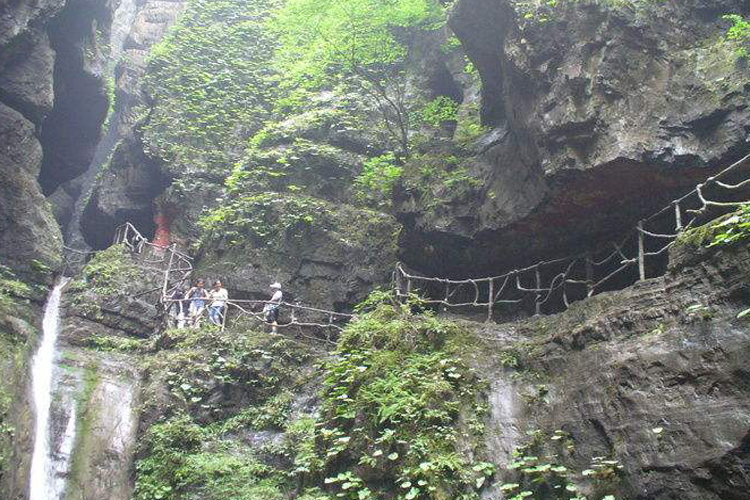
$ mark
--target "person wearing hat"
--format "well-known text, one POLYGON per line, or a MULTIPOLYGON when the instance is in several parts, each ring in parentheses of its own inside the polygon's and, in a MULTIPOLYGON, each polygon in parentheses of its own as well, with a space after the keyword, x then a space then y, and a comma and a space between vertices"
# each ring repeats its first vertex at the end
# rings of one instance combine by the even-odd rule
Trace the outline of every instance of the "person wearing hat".
POLYGON ((275 333, 277 332, 279 308, 283 300, 283 294, 281 290, 281 284, 277 282, 270 285, 270 288, 275 291, 271 299, 264 305, 265 320, 272 325, 272 332, 275 333))

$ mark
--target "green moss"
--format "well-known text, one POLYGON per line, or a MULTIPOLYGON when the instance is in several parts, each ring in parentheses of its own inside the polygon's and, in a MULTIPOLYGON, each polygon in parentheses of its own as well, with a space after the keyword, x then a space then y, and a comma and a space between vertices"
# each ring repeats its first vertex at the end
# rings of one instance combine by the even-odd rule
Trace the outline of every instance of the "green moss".
POLYGON ((138 339, 123 337, 103 335, 92 335, 86 339, 87 347, 97 350, 108 352, 112 351, 119 352, 134 352, 145 351, 148 342, 142 339, 138 339))
POLYGON ((269 64, 275 41, 266 28, 266 19, 278 3, 274 0, 262 0, 249 3, 242 0, 190 0, 178 23, 164 40, 153 48, 150 56, 146 86, 156 105, 144 129, 144 139, 149 152, 170 161, 170 168, 176 174, 210 171, 224 175, 237 158, 236 142, 226 140, 228 133, 249 136, 259 130, 269 115, 273 84, 273 67, 269 64))
POLYGON ((70 481, 71 497, 75 496, 75 492, 86 479, 90 460, 97 444, 93 437, 95 431, 94 427, 97 417, 95 406, 91 404, 92 397, 101 381, 98 365, 89 362, 83 368, 83 387, 76 399, 76 410, 77 420, 75 444, 75 451, 70 468, 71 477, 76 479, 70 481))
POLYGON ((39 333, 35 325, 41 311, 31 302, 42 298, 46 289, 40 285, 20 278, 9 268, 0 264, 0 479, 5 472, 6 458, 10 455, 17 422, 13 422, 12 406, 26 388, 21 382, 28 370, 27 364, 39 333))
POLYGON ((119 296, 127 296, 131 291, 134 283, 149 283, 149 276, 147 271, 135 264, 128 249, 123 245, 114 245, 109 248, 99 252, 87 263, 79 277, 68 285, 67 290, 72 297, 76 312, 95 320, 100 320, 102 316, 100 301, 119 296))
POLYGON ((677 238, 675 243, 677 246, 694 247, 694 248, 703 246, 708 244, 713 240, 714 236, 717 232, 713 222, 682 232, 677 238))
POLYGON ((679 246, 691 247, 695 248, 703 246, 724 245, 744 240, 750 236, 750 204, 741 206, 737 211, 717 218, 701 226, 684 231, 678 237, 675 244, 679 246))

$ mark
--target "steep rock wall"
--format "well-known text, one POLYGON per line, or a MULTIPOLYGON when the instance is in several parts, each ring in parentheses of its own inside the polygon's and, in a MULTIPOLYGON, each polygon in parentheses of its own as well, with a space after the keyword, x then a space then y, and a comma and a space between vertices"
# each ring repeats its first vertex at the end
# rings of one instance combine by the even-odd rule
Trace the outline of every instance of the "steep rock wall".
POLYGON ((5 2, 0 7, 0 343, 3 359, 0 369, 0 420, 3 430, 0 440, 0 495, 4 498, 23 498, 26 494, 33 436, 33 423, 28 394, 28 361, 37 344, 46 290, 61 264, 62 236, 43 191, 75 173, 91 153, 108 104, 99 69, 107 50, 103 43, 115 4, 105 0, 71 1, 5 2))
MULTIPOLYGON (((748 467, 747 442, 750 414, 745 353, 750 345, 750 330, 745 319, 736 319, 737 313, 747 307, 748 249, 745 243, 718 251, 686 243, 672 251, 669 271, 664 277, 643 281, 624 291, 606 293, 576 304, 564 313, 511 324, 480 328, 480 336, 497 340, 489 344, 505 354, 477 357, 491 382, 490 448, 495 462, 501 465, 501 482, 515 482, 514 472, 507 469, 513 450, 534 440, 526 431, 541 431, 535 451, 544 460, 559 460, 579 473, 591 467, 593 457, 604 456, 620 462, 624 469, 609 481, 589 481, 586 495, 613 493, 620 499, 749 499, 747 476, 742 471, 748 467), (513 356, 515 368, 508 368, 508 356, 513 356), (550 440, 556 431, 565 439, 550 440)), ((503 498, 498 490, 489 498, 503 498)))
POLYGON ((551 8, 531 2, 460 0, 452 11, 450 24, 482 79, 480 115, 489 130, 459 155, 476 183, 472 189, 447 194, 438 204, 427 187, 410 187, 399 195, 401 218, 406 228, 401 241, 405 260, 416 268, 449 274, 492 273, 532 259, 552 258, 606 238, 687 189, 700 178, 747 153, 749 111, 745 97, 750 81, 741 62, 735 59, 732 46, 721 39, 728 25, 720 16, 728 12, 747 12, 747 2, 723 1, 707 6, 700 2, 558 2, 551 8))

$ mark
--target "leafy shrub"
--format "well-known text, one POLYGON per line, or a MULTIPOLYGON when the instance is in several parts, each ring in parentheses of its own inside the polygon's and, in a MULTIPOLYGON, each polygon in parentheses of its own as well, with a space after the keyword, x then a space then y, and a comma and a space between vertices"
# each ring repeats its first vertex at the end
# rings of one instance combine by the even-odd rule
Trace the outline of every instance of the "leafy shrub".
POLYGON ((387 153, 387 154, 372 158, 365 162, 362 171, 355 180, 355 184, 358 197, 362 200, 378 200, 377 203, 381 205, 389 205, 391 198, 393 188, 400 179, 403 173, 403 168, 398 165, 394 153, 387 153))
POLYGON ((507 472, 515 475, 514 482, 507 482, 499 486, 509 500, 532 500, 542 498, 553 500, 586 500, 582 485, 586 483, 595 490, 595 497, 604 500, 616 500, 613 495, 608 494, 619 480, 623 468, 617 460, 611 460, 604 457, 594 457, 588 468, 582 471, 575 471, 563 464, 564 458, 569 458, 574 450, 574 443, 569 434, 564 431, 558 430, 551 434, 537 429, 526 432, 530 439, 526 443, 516 448, 513 453, 514 460, 507 467, 507 472))
POLYGON ((443 123, 457 120, 459 104, 454 100, 446 96, 440 96, 427 104, 422 111, 422 118, 425 123, 433 127, 440 127, 443 123))
POLYGON ((420 306, 419 301, 403 304, 397 302, 386 292, 376 292, 360 310, 365 311, 346 330, 341 337, 335 359, 327 363, 322 416, 310 439, 316 446, 297 467, 324 479, 324 483, 340 498, 457 499, 478 498, 477 492, 494 470, 492 464, 477 461, 483 428, 480 422, 486 410, 481 394, 483 385, 474 372, 462 360, 454 343, 462 333, 458 325, 438 319, 431 314, 413 314, 412 309, 420 306))
POLYGON ((736 213, 710 226, 714 232, 713 239, 709 246, 723 246, 746 240, 750 235, 750 204, 743 205, 736 213))
POLYGON ((204 234, 203 238, 215 241, 225 241, 232 244, 236 244, 250 241, 258 245, 270 245, 285 237, 301 237, 323 209, 323 204, 310 197, 294 196, 274 193, 257 194, 235 197, 204 214, 198 223, 204 234))
POLYGON ((224 174, 242 151, 235 141, 226 141, 228 134, 249 136, 258 131, 270 116, 274 68, 269 64, 276 42, 267 29, 266 20, 279 1, 273 0, 258 0, 251 2, 240 0, 189 0, 184 13, 162 42, 153 47, 150 56, 145 88, 156 104, 144 129, 144 140, 150 152, 170 162, 171 168, 177 173, 211 171, 224 174))
POLYGON ((726 38, 728 41, 735 42, 738 46, 735 51, 736 56, 742 58, 747 58, 750 54, 750 20, 736 14, 723 15, 724 18, 732 22, 732 25, 726 34, 726 38))

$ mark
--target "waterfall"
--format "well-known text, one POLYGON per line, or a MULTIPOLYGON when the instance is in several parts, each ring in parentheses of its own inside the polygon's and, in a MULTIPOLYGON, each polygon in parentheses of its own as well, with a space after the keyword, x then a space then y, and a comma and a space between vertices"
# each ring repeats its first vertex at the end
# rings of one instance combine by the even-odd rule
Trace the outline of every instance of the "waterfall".
POLYGON ((43 335, 40 347, 33 359, 32 368, 32 382, 36 421, 35 438, 30 475, 30 500, 60 500, 64 489, 64 477, 68 470, 75 433, 75 408, 71 411, 60 446, 56 449, 51 445, 50 418, 53 373, 60 319, 59 309, 63 287, 68 283, 69 278, 62 278, 52 291, 45 307, 43 323, 43 335))

